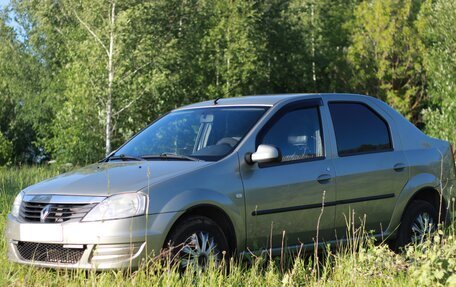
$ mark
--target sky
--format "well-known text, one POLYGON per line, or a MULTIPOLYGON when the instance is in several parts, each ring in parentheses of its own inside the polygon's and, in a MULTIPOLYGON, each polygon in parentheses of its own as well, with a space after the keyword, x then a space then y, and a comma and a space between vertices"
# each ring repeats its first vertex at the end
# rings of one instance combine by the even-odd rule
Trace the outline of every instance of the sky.
POLYGON ((8 4, 9 4, 10 0, 0 0, 0 7, 2 7, 2 8, 8 4))
MULTIPOLYGON (((20 27, 19 26, 14 20, 14 13, 13 13, 9 16, 11 16, 11 21, 8 21, 6 24, 12 27, 17 31, 21 31, 20 27)), ((10 0, 0 0, 0 9, 1 9, 7 6, 10 2, 10 0)), ((19 34, 21 34, 22 33, 18 33, 17 38, 18 39, 21 41, 23 41, 23 36, 19 34)))

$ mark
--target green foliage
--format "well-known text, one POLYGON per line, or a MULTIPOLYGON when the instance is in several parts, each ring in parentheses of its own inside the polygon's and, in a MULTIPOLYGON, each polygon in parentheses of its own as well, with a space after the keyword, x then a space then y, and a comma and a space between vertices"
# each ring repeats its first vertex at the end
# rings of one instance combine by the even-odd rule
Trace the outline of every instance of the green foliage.
POLYGON ((13 29, 6 24, 10 20, 7 14, 0 10, 0 115, 0 131, 2 142, 3 152, 8 151, 8 161, 4 160, 0 160, 0 164, 13 160, 18 163, 29 161, 28 154, 36 152, 36 148, 33 143, 36 138, 33 126, 34 122, 31 116, 34 108, 30 103, 36 98, 39 88, 36 74, 39 70, 39 66, 36 60, 30 55, 25 46, 16 39, 16 35, 13 29))
MULTIPOLYGON (((100 3, 92 1, 79 2, 78 6, 73 6, 72 3, 59 2, 60 15, 49 15, 50 19, 62 17, 66 20, 62 25, 68 32, 62 39, 65 45, 64 51, 65 55, 65 65, 61 67, 57 66, 55 69, 59 79, 65 88, 63 91, 49 91, 53 97, 58 100, 59 105, 54 112, 54 118, 48 126, 48 133, 42 138, 45 148, 60 162, 84 163, 96 161, 103 157, 103 121, 105 116, 103 112, 105 108, 104 104, 106 92, 106 53, 96 40, 91 36, 77 19, 79 17, 88 25, 98 24, 98 27, 91 27, 100 37, 105 36, 107 23, 102 17, 108 13, 108 6, 104 6, 100 3), (94 11, 103 11, 103 13, 94 13, 94 11)), ((44 21, 48 19, 40 19, 44 21)))
POLYGON ((254 94, 316 92, 344 92, 365 93, 384 100, 432 135, 455 142, 456 61, 454 56, 455 38, 455 0, 383 0, 269 0, 265 1, 251 0, 214 1, 202 0, 166 0, 144 1, 135 0, 27 1, 12 0, 11 5, 0 12, 0 50, 0 131, 13 147, 11 160, 15 163, 30 162, 43 151, 59 162, 86 163, 95 161, 104 156, 107 140, 115 148, 157 117, 177 107, 198 101, 226 97, 254 94), (7 25, 13 15, 21 28, 15 30, 7 25), (111 15, 115 6, 113 22, 111 15))
POLYGON ((50 133, 54 136, 44 140, 45 146, 54 156, 60 162, 66 163, 66 162, 83 164, 89 162, 93 162, 103 157, 103 127, 98 118, 100 110, 92 102, 90 97, 84 94, 81 95, 75 94, 64 103, 62 108, 56 114, 55 119, 50 127, 50 133))
MULTIPOLYGON (((316 84, 313 78, 313 67, 312 63, 315 58, 312 52, 312 39, 316 40, 318 31, 313 29, 312 12, 316 10, 314 1, 289 1, 277 0, 275 1, 265 1, 262 8, 264 12, 264 16, 262 20, 262 27, 260 31, 266 35, 266 50, 263 56, 266 63, 267 71, 268 83, 266 92, 273 93, 296 92, 311 92, 316 90, 316 84)), ((313 16, 314 21, 317 16, 313 16)))
POLYGON ((4 165, 9 164, 13 154, 12 153, 13 150, 12 143, 6 139, 4 135, 0 132, 0 165, 4 165))
POLYGON ((419 38, 415 24, 421 1, 409 0, 404 1, 396 0, 368 0, 360 3, 356 8, 354 20, 348 24, 352 35, 352 42, 348 52, 348 58, 353 68, 352 82, 358 91, 377 97, 387 102, 414 122, 419 122, 419 115, 421 110, 425 105, 425 72, 423 67, 422 52, 423 46, 419 38))
POLYGON ((456 58, 455 60, 456 34, 456 4, 456 0, 427 1, 425 6, 422 10, 419 25, 420 31, 427 48, 424 54, 426 68, 429 79, 429 94, 432 100, 432 105, 424 111, 424 116, 427 124, 426 131, 430 134, 437 137, 448 140, 454 144, 456 143, 456 58))
POLYGON ((240 96, 244 94, 253 94, 261 92, 266 80, 266 69, 260 57, 265 53, 265 43, 264 34, 259 31, 261 16, 261 12, 254 1, 236 0, 231 2, 219 1, 213 6, 213 14, 210 20, 212 24, 207 33, 202 40, 202 51, 201 55, 204 65, 201 70, 205 69, 205 79, 208 83, 206 92, 207 98, 215 98, 233 96, 240 96))
POLYGON ((442 107, 434 109, 429 108, 423 111, 424 118, 426 122, 426 130, 429 135, 446 140, 447 140, 453 144, 456 144, 456 99, 446 99, 442 101, 442 107))
POLYGON ((343 24, 352 17, 356 1, 324 1, 304 0, 274 0, 258 3, 261 19, 261 25, 258 30, 266 44, 264 53, 260 55, 266 69, 267 81, 263 87, 265 93, 282 93, 346 91, 351 91, 348 81, 350 77, 346 57, 346 49, 349 44, 350 34, 343 24))
POLYGON ((448 236, 444 236, 444 232, 440 231, 435 235, 433 241, 428 241, 419 246, 409 246, 406 251, 406 258, 410 260, 414 260, 421 263, 419 264, 410 264, 409 270, 409 274, 414 277, 418 286, 456 286, 456 245, 448 244, 450 242, 454 239, 454 233, 450 233, 448 236))

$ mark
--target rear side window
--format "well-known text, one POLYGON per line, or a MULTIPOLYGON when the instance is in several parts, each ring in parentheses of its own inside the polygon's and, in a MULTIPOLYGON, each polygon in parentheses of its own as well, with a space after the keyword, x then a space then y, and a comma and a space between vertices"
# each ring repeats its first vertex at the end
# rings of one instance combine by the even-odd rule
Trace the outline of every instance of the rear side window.
POLYGON ((388 125, 384 119, 366 105, 360 103, 340 102, 329 103, 329 107, 335 132, 338 152, 339 156, 346 156, 365 153, 379 152, 392 150, 392 144, 388 125))

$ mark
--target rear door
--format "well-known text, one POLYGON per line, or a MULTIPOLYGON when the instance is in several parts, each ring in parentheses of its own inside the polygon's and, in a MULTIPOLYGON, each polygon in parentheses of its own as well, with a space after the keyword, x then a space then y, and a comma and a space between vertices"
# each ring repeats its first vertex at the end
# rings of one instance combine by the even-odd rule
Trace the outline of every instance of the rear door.
POLYGON ((408 169, 403 151, 398 147, 399 143, 392 139, 392 121, 388 121, 388 115, 374 109, 366 102, 351 102, 329 101, 329 108, 333 125, 337 151, 334 163, 337 179, 336 188, 337 200, 335 220, 335 225, 338 238, 345 237, 348 223, 358 226, 364 225, 366 231, 374 231, 375 234, 379 234, 388 227, 397 196, 408 180, 408 169))
POLYGON ((318 228, 320 241, 328 239, 333 235, 335 206, 325 206, 322 213, 322 202, 334 202, 335 196, 334 171, 331 160, 326 157, 326 148, 324 139, 327 133, 322 122, 320 107, 321 100, 313 100, 289 105, 278 112, 259 133, 256 139, 256 147, 261 144, 275 145, 282 154, 282 160, 277 163, 246 165, 241 170, 245 191, 247 234, 247 247, 252 250, 268 247, 279 247, 283 245, 299 245, 303 243, 313 243, 316 238, 318 228))

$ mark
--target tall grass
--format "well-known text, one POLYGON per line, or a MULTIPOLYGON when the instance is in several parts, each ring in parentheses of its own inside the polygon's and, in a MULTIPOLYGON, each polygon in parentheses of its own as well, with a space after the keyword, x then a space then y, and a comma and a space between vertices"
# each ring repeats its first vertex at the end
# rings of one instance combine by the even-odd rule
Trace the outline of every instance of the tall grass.
POLYGON ((6 255, 6 242, 4 234, 6 216, 17 192, 29 185, 62 172, 55 168, 40 168, 0 169, 0 286, 170 286, 345 286, 456 286, 456 237, 454 225, 444 232, 440 231, 431 239, 418 246, 410 246, 401 254, 394 253, 384 244, 377 245, 366 233, 362 225, 357 226, 353 220, 348 218, 348 235, 355 240, 340 246, 335 250, 328 249, 318 253, 301 256, 291 255, 285 251, 279 258, 271 260, 267 254, 261 257, 256 257, 250 262, 231 261, 229 274, 225 269, 211 265, 205 272, 195 269, 188 270, 182 274, 165 262, 151 260, 136 272, 113 271, 101 272, 90 272, 66 270, 53 270, 24 266, 8 262, 6 255))

